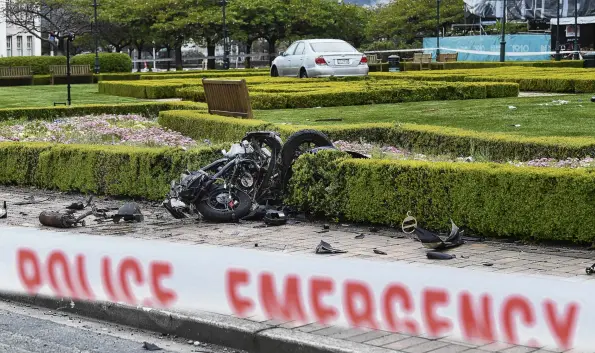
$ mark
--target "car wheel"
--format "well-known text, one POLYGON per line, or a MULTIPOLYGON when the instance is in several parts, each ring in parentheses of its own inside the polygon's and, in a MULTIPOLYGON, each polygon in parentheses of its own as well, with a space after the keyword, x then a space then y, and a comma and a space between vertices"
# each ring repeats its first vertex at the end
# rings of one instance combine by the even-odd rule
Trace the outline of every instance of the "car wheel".
POLYGON ((307 72, 305 68, 301 68, 299 76, 299 78, 308 78, 308 76, 307 72))
POLYGON ((276 66, 273 66, 271 70, 271 77, 278 77, 279 75, 278 70, 276 66))

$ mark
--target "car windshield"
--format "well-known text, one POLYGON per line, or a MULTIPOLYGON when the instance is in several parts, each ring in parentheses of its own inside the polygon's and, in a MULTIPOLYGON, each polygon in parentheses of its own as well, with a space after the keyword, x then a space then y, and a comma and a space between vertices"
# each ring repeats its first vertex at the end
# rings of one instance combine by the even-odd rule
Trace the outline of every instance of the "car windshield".
POLYGON ((355 48, 349 44, 345 42, 317 42, 313 43, 309 43, 313 51, 319 53, 345 52, 358 52, 355 48))

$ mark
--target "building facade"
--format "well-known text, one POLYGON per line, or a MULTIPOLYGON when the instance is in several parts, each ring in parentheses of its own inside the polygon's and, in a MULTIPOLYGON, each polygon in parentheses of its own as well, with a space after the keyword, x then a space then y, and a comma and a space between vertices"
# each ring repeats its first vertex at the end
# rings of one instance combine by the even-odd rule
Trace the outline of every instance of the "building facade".
MULTIPOLYGON (((2 10, 0 13, 0 57, 31 56, 38 56, 42 55, 41 39, 33 35, 23 28, 12 25, 5 21, 5 12, 2 10)), ((6 0, 0 0, 0 10, 4 8, 4 4, 6 0)))

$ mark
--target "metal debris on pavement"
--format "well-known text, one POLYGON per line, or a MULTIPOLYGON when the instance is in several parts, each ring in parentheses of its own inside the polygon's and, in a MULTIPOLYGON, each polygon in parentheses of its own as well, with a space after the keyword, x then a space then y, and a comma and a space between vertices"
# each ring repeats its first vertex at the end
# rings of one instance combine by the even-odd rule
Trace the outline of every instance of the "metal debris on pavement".
POLYGON ((72 213, 64 213, 49 211, 44 211, 40 213, 39 218, 40 223, 45 226, 59 228, 72 228, 76 227, 80 225, 84 227, 86 225, 84 219, 89 216, 94 212, 90 211, 76 218, 72 213))
POLYGON ((450 260, 456 258, 456 256, 451 254, 444 253, 431 251, 426 254, 428 259, 441 260, 450 260))
POLYGON ((271 226, 278 226, 285 225, 287 222, 287 217, 286 217, 284 212, 275 210, 267 210, 264 219, 265 224, 271 226))
POLYGON ((370 227, 369 230, 370 232, 375 233, 379 231, 380 230, 376 227, 370 227))
POLYGON ((328 224, 324 224, 323 227, 324 230, 329 230, 330 229, 330 225, 328 224))
POLYGON ((70 205, 66 207, 66 209, 75 210, 83 210, 92 204, 93 198, 95 197, 91 196, 84 202, 80 201, 81 202, 75 202, 70 205))
POLYGON ((457 225, 451 220, 451 231, 449 235, 440 235, 429 231, 419 227, 415 227, 414 231, 418 238, 421 242, 424 247, 435 250, 442 250, 456 247, 461 245, 465 243, 465 242, 461 237, 465 231, 460 231, 457 225))
POLYGON ((381 250, 375 249, 373 249, 373 251, 375 254, 382 255, 387 255, 387 253, 381 250))
POLYGON ((347 251, 342 250, 334 248, 328 243, 322 240, 321 241, 314 252, 317 254, 336 254, 347 253, 347 251))
POLYGON ((591 274, 595 273, 595 264, 594 264, 591 266, 586 268, 586 273, 587 275, 591 275, 591 274))
POLYGON ((417 221, 415 217, 411 216, 410 212, 407 212, 407 217, 403 220, 401 228, 402 228, 403 233, 408 234, 410 234, 415 233, 414 232, 417 227, 417 221))
POLYGON ((142 346, 145 350, 152 351, 158 351, 163 349, 154 344, 146 342, 143 342, 143 346, 142 346))
POLYGON ((122 220, 129 222, 140 222, 144 221, 144 217, 137 203, 133 202, 125 204, 119 208, 118 213, 112 217, 114 223, 118 223, 122 220))
POLYGON ((6 219, 7 217, 7 202, 5 201, 3 202, 3 206, 4 207, 0 208, 0 219, 6 219))
POLYGON ((365 237, 365 235, 366 234, 362 233, 360 234, 356 236, 355 235, 355 239, 364 239, 365 237))
POLYGON ((491 267, 495 264, 491 263, 483 263, 483 266, 490 267, 491 267))

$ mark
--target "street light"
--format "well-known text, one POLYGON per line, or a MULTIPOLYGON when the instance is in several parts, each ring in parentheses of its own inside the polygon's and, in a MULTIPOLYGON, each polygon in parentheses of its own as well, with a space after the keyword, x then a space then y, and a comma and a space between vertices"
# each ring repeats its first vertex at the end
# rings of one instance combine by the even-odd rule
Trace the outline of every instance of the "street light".
POLYGON ((556 61, 560 61, 561 60, 560 49, 560 39, 559 41, 560 33, 560 4, 561 0, 557 0, 557 17, 556 36, 556 61))
POLYGON ((220 0, 220 4, 222 7, 223 22, 224 42, 223 44, 224 48, 224 56, 223 60, 224 64, 224 70, 228 70, 230 65, 229 58, 228 37, 228 30, 226 22, 226 10, 227 0, 220 0))
POLYGON ((99 74, 100 72, 100 65, 98 51, 98 28, 97 11, 98 3, 97 5, 97 0, 93 0, 94 14, 94 24, 93 28, 95 43, 95 74, 99 74))
POLYGON ((500 62, 505 62, 506 43, 505 34, 506 20, 507 0, 503 0, 503 4, 502 23, 502 29, 500 47, 500 62))
POLYGON ((574 43, 573 45, 575 53, 574 54, 574 59, 577 60, 579 59, 579 53, 578 34, 578 13, 577 8, 578 10, 577 4, 577 0, 575 0, 574 4, 575 6, 574 10, 575 18, 574 33, 575 37, 574 38, 574 43))
POLYGON ((437 44, 436 57, 436 61, 438 61, 438 57, 440 54, 440 6, 441 0, 437 0, 437 21, 436 34, 437 44))

